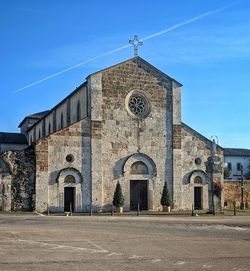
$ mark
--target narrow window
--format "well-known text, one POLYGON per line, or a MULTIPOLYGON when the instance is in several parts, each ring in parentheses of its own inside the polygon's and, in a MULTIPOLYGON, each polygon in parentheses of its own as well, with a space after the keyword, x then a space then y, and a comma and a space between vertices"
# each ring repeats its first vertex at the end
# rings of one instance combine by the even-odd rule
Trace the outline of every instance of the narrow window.
POLYGON ((77 106, 77 115, 76 113, 77 117, 77 121, 79 121, 81 117, 81 108, 80 101, 78 101, 77 106))
POLYGON ((48 132, 48 134, 51 134, 51 125, 49 121, 48 132))
POLYGON ((230 171, 232 170, 232 166, 231 162, 229 162, 228 161, 227 166, 230 171))
POLYGON ((63 113, 61 113, 61 130, 64 126, 64 122, 63 113))
POLYGON ((35 142, 36 140, 36 127, 34 127, 33 134, 33 138, 35 142))
POLYGON ((241 163, 237 163, 237 171, 240 171, 241 169, 241 163))

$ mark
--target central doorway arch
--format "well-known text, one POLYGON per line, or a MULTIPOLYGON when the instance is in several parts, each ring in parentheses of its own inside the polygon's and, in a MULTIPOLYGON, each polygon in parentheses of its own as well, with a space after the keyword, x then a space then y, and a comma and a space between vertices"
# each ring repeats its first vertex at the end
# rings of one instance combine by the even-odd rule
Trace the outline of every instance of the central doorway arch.
POLYGON ((127 186, 128 191, 127 198, 127 210, 138 210, 138 206, 140 210, 148 210, 153 209, 154 203, 154 180, 156 176, 156 166, 154 162, 148 155, 141 153, 136 153, 127 157, 123 165, 122 172, 123 172, 124 180, 127 186))

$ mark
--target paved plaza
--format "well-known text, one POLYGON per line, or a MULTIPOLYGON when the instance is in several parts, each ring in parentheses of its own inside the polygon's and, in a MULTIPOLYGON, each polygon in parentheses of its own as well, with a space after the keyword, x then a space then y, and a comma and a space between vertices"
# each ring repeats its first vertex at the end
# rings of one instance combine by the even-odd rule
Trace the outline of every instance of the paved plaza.
POLYGON ((250 217, 233 217, 229 218, 207 217, 139 216, 141 217, 131 216, 127 217, 123 216, 75 216, 71 217, 63 216, 43 216, 31 214, 17 215, 0 214, 0 269, 5 271, 14 270, 37 270, 69 271, 82 270, 164 270, 207 270, 250 271, 250 217))

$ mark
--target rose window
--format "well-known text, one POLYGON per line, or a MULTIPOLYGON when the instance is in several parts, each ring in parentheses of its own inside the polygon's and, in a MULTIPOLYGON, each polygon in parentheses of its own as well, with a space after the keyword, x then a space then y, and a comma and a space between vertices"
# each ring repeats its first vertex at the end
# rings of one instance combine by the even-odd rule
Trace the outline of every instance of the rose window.
POLYGON ((135 116, 140 117, 144 117, 148 112, 148 108, 146 99, 142 96, 138 95, 132 95, 129 100, 129 101, 128 105, 130 110, 135 116))

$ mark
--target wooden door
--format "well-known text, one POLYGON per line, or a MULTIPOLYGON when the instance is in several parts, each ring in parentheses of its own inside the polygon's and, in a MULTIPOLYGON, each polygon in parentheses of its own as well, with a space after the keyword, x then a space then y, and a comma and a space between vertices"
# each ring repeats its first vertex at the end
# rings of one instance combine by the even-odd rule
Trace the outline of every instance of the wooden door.
POLYGON ((148 210, 148 181, 146 180, 131 180, 130 183, 130 210, 136 210, 138 209, 138 205, 139 203, 140 210, 148 210))
POLYGON ((194 209, 202 209, 202 188, 200 187, 194 187, 194 209))

